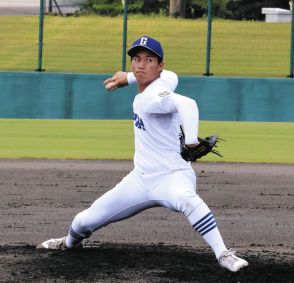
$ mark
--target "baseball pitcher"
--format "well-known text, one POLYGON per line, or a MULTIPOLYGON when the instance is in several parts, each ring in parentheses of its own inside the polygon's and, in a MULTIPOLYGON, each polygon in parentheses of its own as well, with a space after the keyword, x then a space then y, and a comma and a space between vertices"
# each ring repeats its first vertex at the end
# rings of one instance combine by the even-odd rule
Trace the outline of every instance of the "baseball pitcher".
POLYGON ((190 164, 210 152, 218 153, 213 149, 219 138, 213 136, 202 139, 198 138, 198 128, 199 120, 198 109, 195 101, 187 97, 174 92, 178 82, 177 76, 172 72, 163 70, 163 50, 159 41, 147 36, 142 36, 134 42, 128 51, 131 61, 132 73, 119 72, 105 82, 106 89, 111 90, 137 82, 138 92, 133 101, 133 117, 135 141, 134 169, 113 188, 100 197, 87 209, 77 214, 74 218, 70 226, 68 235, 61 238, 47 240, 36 247, 43 249, 71 249, 83 247, 84 239, 89 238, 92 233, 111 223, 128 218, 146 209, 159 206, 184 214, 195 231, 200 234, 213 251, 221 266, 231 271, 235 272, 248 265, 247 261, 236 256, 234 251, 225 246, 214 216, 206 204, 197 193, 196 186, 196 175, 190 164))

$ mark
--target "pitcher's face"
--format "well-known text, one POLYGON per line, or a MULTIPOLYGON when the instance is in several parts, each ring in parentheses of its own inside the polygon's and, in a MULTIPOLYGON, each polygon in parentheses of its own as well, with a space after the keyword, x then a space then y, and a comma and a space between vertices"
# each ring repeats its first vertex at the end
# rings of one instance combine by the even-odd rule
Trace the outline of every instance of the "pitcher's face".
POLYGON ((132 58, 131 65, 132 70, 136 78, 140 90, 140 86, 144 88, 146 87, 155 80, 160 77, 160 74, 163 69, 163 62, 159 63, 158 62, 158 57, 152 53, 151 53, 147 51, 143 50, 141 51, 140 51, 132 58))

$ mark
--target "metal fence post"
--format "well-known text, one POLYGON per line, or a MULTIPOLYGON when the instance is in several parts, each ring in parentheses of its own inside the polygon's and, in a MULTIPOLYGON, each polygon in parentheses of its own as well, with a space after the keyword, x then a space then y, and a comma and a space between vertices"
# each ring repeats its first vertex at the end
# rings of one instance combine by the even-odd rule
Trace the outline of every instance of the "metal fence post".
POLYGON ((44 13, 44 0, 40 0, 40 4, 39 21, 39 36, 38 53, 38 67, 35 71, 41 72, 46 70, 42 69, 42 64, 43 46, 43 31, 44 13))
POLYGON ((206 56, 206 71, 204 74, 205 76, 209 76, 214 74, 210 73, 210 60, 211 42, 211 38, 212 20, 212 0, 208 0, 208 21, 207 38, 206 56))
POLYGON ((292 0, 292 12, 291 29, 291 39, 290 56, 290 72, 289 77, 292 78, 294 77, 293 73, 294 65, 294 4, 294 0, 292 0))
POLYGON ((128 0, 123 0, 124 8, 123 26, 123 35, 122 52, 122 71, 125 71, 126 69, 126 55, 127 37, 127 24, 128 4, 128 0))

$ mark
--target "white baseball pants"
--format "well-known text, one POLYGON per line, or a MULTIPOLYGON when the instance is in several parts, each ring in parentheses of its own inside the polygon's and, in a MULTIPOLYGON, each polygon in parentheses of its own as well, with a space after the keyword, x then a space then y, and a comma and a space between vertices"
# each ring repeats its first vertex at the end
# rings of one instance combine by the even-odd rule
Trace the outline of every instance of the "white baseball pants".
POLYGON ((196 176, 193 170, 181 170, 166 174, 141 174, 138 170, 134 169, 119 183, 112 189, 101 196, 87 209, 77 214, 72 223, 67 241, 68 247, 73 247, 80 243, 83 239, 89 237, 95 230, 99 229, 108 224, 128 218, 144 210, 152 207, 161 206, 166 207, 171 210, 181 212, 185 215, 195 230, 198 231, 208 244, 214 249, 216 256, 224 250, 226 250, 212 214, 207 206, 196 192, 196 176))

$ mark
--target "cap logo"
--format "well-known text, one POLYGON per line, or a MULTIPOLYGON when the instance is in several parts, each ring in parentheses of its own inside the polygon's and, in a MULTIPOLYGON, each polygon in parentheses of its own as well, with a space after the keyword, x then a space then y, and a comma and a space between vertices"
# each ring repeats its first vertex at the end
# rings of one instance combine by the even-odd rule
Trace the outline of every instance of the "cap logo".
POLYGON ((147 44, 147 42, 148 38, 146 37, 142 37, 140 41, 140 45, 142 45, 146 46, 147 44))

